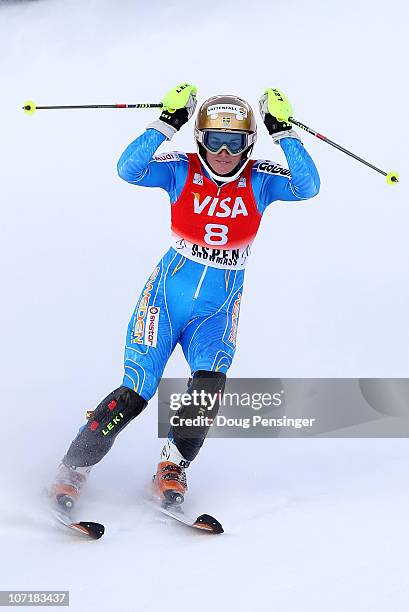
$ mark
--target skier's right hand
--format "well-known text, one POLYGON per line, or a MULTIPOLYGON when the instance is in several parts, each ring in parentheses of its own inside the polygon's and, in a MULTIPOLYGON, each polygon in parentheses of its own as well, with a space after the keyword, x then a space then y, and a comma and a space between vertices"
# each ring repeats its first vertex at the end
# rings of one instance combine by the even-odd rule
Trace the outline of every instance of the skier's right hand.
POLYGON ((183 83, 174 88, 166 94, 162 102, 163 106, 163 110, 158 120, 148 125, 148 128, 155 129, 163 134, 170 140, 179 129, 193 116, 197 103, 196 95, 197 91, 196 86, 187 83, 183 83))

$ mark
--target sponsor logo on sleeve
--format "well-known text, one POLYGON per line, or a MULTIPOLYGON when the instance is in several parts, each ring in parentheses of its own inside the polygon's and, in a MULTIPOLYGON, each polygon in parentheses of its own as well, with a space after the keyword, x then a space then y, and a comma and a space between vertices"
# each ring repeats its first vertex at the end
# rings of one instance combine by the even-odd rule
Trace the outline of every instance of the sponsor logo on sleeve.
POLYGON ((270 174, 275 175, 279 175, 289 177, 291 177, 291 174, 289 170, 283 167, 279 164, 274 163, 269 161, 260 162, 257 168, 257 172, 261 172, 270 174))
POLYGON ((173 152, 167 152, 169 153, 158 154, 160 155, 155 155, 153 159, 158 162, 160 162, 179 161, 180 157, 177 153, 173 152))

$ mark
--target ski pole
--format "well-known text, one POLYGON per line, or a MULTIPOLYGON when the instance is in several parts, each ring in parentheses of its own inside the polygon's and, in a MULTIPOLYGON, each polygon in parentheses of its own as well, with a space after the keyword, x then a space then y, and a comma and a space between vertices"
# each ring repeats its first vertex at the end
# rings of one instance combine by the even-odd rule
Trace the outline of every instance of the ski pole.
POLYGON ((68 105, 46 106, 38 106, 32 101, 26 101, 22 108, 26 114, 33 114, 36 110, 40 110, 81 109, 93 109, 116 108, 114 109, 123 108, 132 108, 136 109, 157 108, 162 108, 164 104, 160 103, 148 103, 128 104, 86 105, 68 105))
POLYGON ((360 157, 338 144, 304 124, 297 120, 292 117, 289 117, 288 121, 323 141, 355 159, 360 162, 376 171, 386 177, 386 181, 390 186, 399 182, 399 175, 395 172, 390 172, 388 173, 379 168, 360 157))
MULTIPOLYGON (((386 177, 386 181, 390 186, 399 182, 399 175, 395 172, 386 172, 360 157, 299 121, 293 117, 289 117, 288 121, 337 149, 376 171, 386 177)), ((153 108, 163 108, 163 103, 148 103, 126 104, 92 105, 68 105, 46 106, 38 106, 32 101, 27 101, 22 108, 26 114, 32 114, 37 110, 72 109, 79 109, 124 108, 142 109, 153 108)))

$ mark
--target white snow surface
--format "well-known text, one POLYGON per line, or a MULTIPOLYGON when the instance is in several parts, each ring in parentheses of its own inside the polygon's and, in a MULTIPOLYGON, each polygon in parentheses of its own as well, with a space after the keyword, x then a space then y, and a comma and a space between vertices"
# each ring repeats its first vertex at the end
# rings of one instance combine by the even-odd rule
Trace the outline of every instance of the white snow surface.
MULTIPOLYGON (((29 98, 40 104, 137 102, 158 101, 176 82, 196 82, 201 100, 216 93, 238 93, 254 105, 267 86, 281 86, 293 103, 296 117, 388 171, 401 171, 401 184, 391 188, 381 176, 306 134, 302 137, 323 178, 320 196, 307 203, 276 203, 266 214, 251 258, 241 313, 238 350, 230 375, 240 377, 408 377, 409 217, 405 184, 408 165, 407 2, 403 0, 308 1, 226 0, 219 4, 179 0, 140 2, 105 0, 0 0, 1 147, 0 162, 2 328, 1 387, 0 589, 70 589, 72 611, 136 611, 278 610, 282 612, 404 612, 408 601, 408 445, 406 439, 335 439, 209 440, 189 471, 189 504, 193 511, 212 513, 224 523, 226 533, 218 538, 195 533, 157 514, 142 500, 163 442, 156 438, 156 401, 120 435, 112 451, 94 471, 78 510, 81 519, 105 522, 108 533, 98 542, 83 541, 51 526, 41 495, 86 412, 121 382, 123 344, 127 322, 142 285, 168 244, 169 207, 164 192, 134 188, 116 177, 116 162, 123 149, 158 113, 133 110, 42 112, 27 118, 19 108, 29 98)), ((271 142, 261 124, 255 156, 285 163, 284 155, 271 142)), ((161 150, 193 150, 192 124, 161 150)), ((189 376, 182 354, 177 349, 166 370, 166 376, 189 376)))

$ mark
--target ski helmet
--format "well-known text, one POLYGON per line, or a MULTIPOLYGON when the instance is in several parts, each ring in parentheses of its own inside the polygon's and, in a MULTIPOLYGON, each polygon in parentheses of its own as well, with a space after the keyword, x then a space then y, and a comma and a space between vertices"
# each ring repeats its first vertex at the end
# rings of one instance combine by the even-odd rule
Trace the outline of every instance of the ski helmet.
POLYGON ((198 112, 195 125, 195 138, 198 148, 199 159, 213 178, 220 181, 228 182, 236 179, 242 171, 249 160, 250 155, 257 138, 257 127, 254 113, 251 107, 245 100, 233 95, 218 95, 210 98, 203 103, 198 112), (234 155, 241 155, 238 168, 231 176, 221 176, 214 173, 206 159, 206 151, 218 152, 224 148, 234 155), (226 134, 225 142, 219 137, 226 134), (232 141, 230 135, 237 136, 232 141), (220 138, 214 138, 215 134, 220 138))

